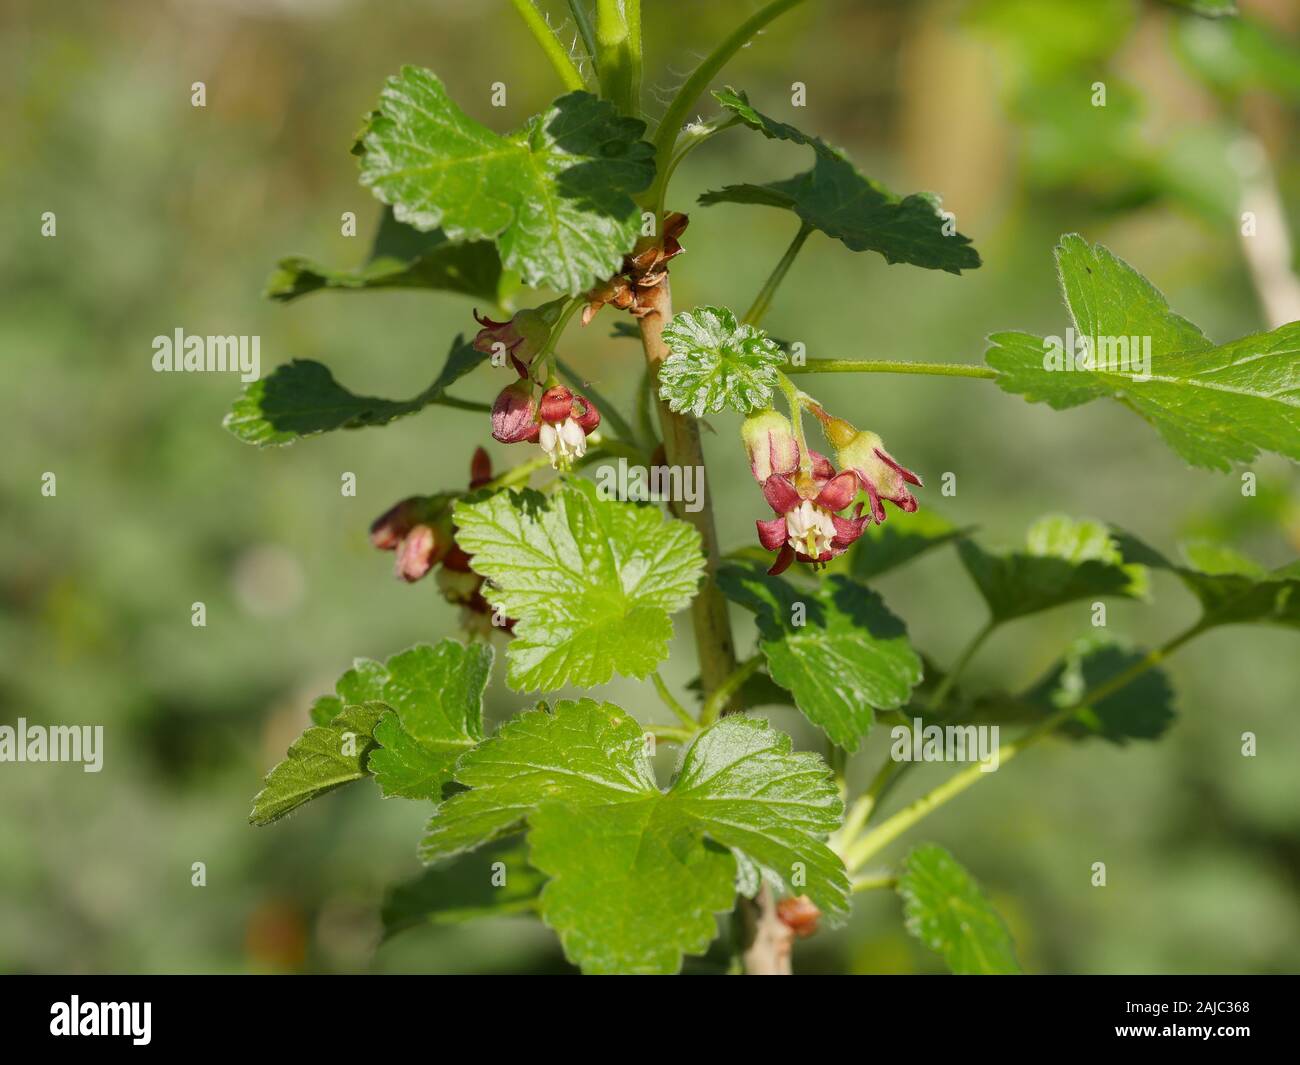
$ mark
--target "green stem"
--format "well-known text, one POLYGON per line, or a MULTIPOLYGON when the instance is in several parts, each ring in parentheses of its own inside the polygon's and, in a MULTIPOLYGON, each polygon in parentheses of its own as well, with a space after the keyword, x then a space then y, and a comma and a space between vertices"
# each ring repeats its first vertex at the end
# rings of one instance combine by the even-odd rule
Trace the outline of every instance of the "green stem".
POLYGON ((889 874, 879 874, 854 878, 851 884, 851 890, 854 894, 870 890, 895 888, 897 884, 897 877, 889 874))
POLYGON ((664 169, 671 157, 679 133, 696 101, 727 62, 767 24, 786 11, 798 5, 803 0, 773 0, 741 24, 705 57, 674 96, 657 129, 655 139, 657 169, 664 169))
POLYGON ((613 103, 623 114, 640 117, 640 90, 642 69, 640 18, 640 0, 596 0, 596 29, 597 67, 602 97, 613 103))
POLYGON ((697 734, 699 730, 665 725, 643 725, 644 731, 653 735, 658 739, 685 744, 691 742, 697 734))
POLYGON ((808 359, 803 365, 786 367, 789 373, 892 373, 960 377, 993 380, 998 373, 992 368, 977 365, 887 360, 860 360, 808 359))
POLYGON ((699 724, 694 718, 671 693, 659 672, 655 670, 651 675, 655 687, 661 699, 687 729, 693 732, 699 729, 699 724))
MULTIPOLYGON (((961 771, 892 816, 849 846, 845 853, 845 863, 850 872, 855 871, 880 850, 936 809, 981 779, 994 774, 984 772, 981 764, 977 763, 961 771)), ((1105 699, 1160 663, 1181 646, 1204 630, 1199 621, 1112 678, 1086 693, 1076 702, 1055 712, 999 752, 999 768, 1016 755, 1032 746, 1077 715, 1079 711, 1105 699)))
POLYGON ((437 405, 455 409, 479 412, 491 412, 492 406, 486 403, 461 399, 447 395, 443 395, 436 399, 431 401, 431 405, 437 405))
POLYGON ((568 0, 568 5, 578 31, 593 65, 593 69, 598 70, 597 56, 598 52, 590 16, 585 5, 586 0, 568 0))
POLYGON ((699 718, 701 726, 708 726, 717 720, 732 697, 761 665, 764 657, 760 654, 756 654, 735 668, 717 688, 706 699, 699 718))
POLYGON ((567 50, 549 26, 533 0, 512 0, 513 5, 544 51, 567 89, 575 90, 584 88, 585 84, 581 74, 569 55, 567 50))
POLYGON ((743 318, 743 322, 756 326, 766 314, 776 292, 813 229, 806 221, 801 226, 790 244, 743 318))
POLYGON ((975 654, 996 628, 997 623, 991 618, 978 631, 959 655, 956 661, 937 687, 930 701, 931 712, 939 710, 963 671, 975 654))
POLYGON ((660 226, 665 213, 665 201, 670 182, 675 171, 690 152, 717 134, 740 123, 739 117, 733 115, 714 124, 698 125, 689 126, 685 134, 686 139, 676 146, 670 159, 661 172, 656 173, 654 181, 643 202, 653 205, 660 226))

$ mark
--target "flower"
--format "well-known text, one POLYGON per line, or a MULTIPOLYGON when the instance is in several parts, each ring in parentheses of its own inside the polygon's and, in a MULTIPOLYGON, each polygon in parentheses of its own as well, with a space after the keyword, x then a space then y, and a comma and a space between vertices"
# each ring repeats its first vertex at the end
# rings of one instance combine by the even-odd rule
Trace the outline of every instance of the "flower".
POLYGON ((451 527, 451 503, 454 497, 448 493, 432 496, 414 496, 399 502, 373 522, 370 529, 370 541, 377 549, 395 551, 395 576, 410 583, 420 580, 437 564, 454 544, 451 527))
POLYGON ((761 484, 774 474, 792 476, 799 466, 799 448, 790 421, 782 414, 774 410, 769 410, 747 418, 740 431, 748 453, 752 472, 756 480, 761 484))
POLYGON ((536 442, 539 436, 538 409, 533 396, 532 384, 525 379, 504 388, 495 400, 491 414, 492 434, 493 438, 503 443, 536 442))
POLYGON ((566 470, 586 452, 588 435, 600 425, 600 413, 591 401, 561 385, 552 386, 542 394, 540 401, 533 400, 531 383, 520 381, 502 390, 494 404, 492 413, 493 437, 503 443, 538 442, 550 460, 553 468, 566 470))
POLYGON ((905 512, 914 512, 919 504, 906 485, 924 486, 919 476, 901 465, 885 450, 881 436, 868 431, 860 431, 845 420, 833 417, 815 403, 809 407, 822 423, 824 433, 836 450, 836 459, 841 468, 852 471, 870 500, 872 514, 878 524, 887 520, 882 501, 886 499, 905 512))
POLYGON ((863 515, 860 503, 848 519, 838 514, 852 502, 858 491, 857 476, 849 470, 836 474, 827 457, 810 451, 811 470, 798 472, 793 479, 783 473, 774 473, 762 482, 763 495, 778 516, 756 522, 759 539, 765 549, 779 553, 769 572, 772 576, 782 572, 795 560, 821 565, 843 553, 862 533, 871 518, 863 515))
POLYGON ((521 379, 528 379, 528 367, 535 355, 545 347, 552 328, 565 301, 561 299, 517 312, 510 319, 499 322, 473 311, 475 319, 481 327, 472 344, 474 349, 490 356, 504 350, 521 379))

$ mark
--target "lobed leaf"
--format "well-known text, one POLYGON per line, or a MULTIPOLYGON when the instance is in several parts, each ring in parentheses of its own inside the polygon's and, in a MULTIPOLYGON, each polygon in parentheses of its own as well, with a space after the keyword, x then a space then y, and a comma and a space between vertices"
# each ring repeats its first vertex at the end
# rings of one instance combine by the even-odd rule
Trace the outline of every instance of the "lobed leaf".
POLYGON ((1094 338, 1095 365, 1056 367, 1048 340, 1025 333, 1002 333, 991 336, 986 360, 998 373, 999 386, 1032 402, 1046 402, 1055 409, 1067 409, 1105 396, 1116 399, 1150 422, 1173 449, 1191 465, 1228 471, 1233 461, 1250 462, 1264 449, 1300 460, 1300 322, 1217 346, 1195 326, 1175 313, 1148 280, 1101 245, 1091 245, 1073 233, 1064 237, 1056 250, 1059 277, 1078 337, 1094 338), (1131 349, 1135 343, 1144 347, 1150 341, 1149 365, 1131 349))
POLYGON ((787 360, 781 348, 756 327, 738 322, 733 312, 724 308, 702 307, 677 314, 661 334, 671 352, 658 369, 659 395, 675 413, 689 413, 698 418, 709 412, 720 412, 725 406, 744 415, 769 407, 780 378, 779 369, 787 360))
POLYGON ((726 596, 757 614, 761 648, 773 681, 790 691, 799 710, 837 745, 854 752, 874 722, 874 709, 895 709, 906 704, 912 689, 922 680, 922 662, 910 645, 904 624, 886 608, 878 594, 843 576, 833 576, 823 581, 812 595, 804 594, 785 581, 754 569, 728 565, 719 570, 717 580, 726 596))
POLYGON ((959 233, 945 234, 946 220, 938 197, 929 192, 900 198, 856 169, 841 151, 787 124, 768 117, 751 106, 745 94, 729 88, 713 94, 740 122, 770 138, 812 147, 816 159, 812 169, 786 180, 761 185, 751 184, 734 185, 703 194, 698 201, 705 206, 726 202, 756 204, 789 209, 805 223, 844 243, 853 251, 877 251, 890 263, 906 263, 956 273, 981 266, 981 260, 967 237, 959 233))
POLYGON ((541 894, 541 917, 560 934, 566 955, 588 973, 670 973, 679 970, 683 954, 702 954, 717 933, 715 915, 732 909, 739 879, 734 847, 768 875, 809 895, 833 920, 846 914, 848 884, 841 860, 822 842, 839 823, 843 807, 827 766, 814 754, 792 752, 789 737, 752 718, 728 717, 700 733, 688 748, 676 780, 666 792, 658 788, 641 725, 617 706, 586 699, 529 711, 502 726, 497 735, 462 758, 455 779, 470 789, 453 795, 435 810, 421 852, 428 862, 450 857, 528 827, 529 863, 550 877, 541 894))
POLYGON ((392 207, 396 218, 423 231, 441 228, 452 241, 494 240, 504 266, 532 286, 548 286, 575 296, 617 272, 639 235, 641 216, 632 196, 650 186, 654 176, 653 148, 641 140, 644 122, 619 115, 614 106, 580 90, 567 94, 517 132, 502 136, 473 120, 451 101, 439 79, 429 71, 408 65, 388 80, 361 140, 361 182, 392 207))
POLYGON ((698 533, 687 523, 663 516, 655 509, 600 498, 592 482, 573 479, 548 498, 536 492, 500 492, 484 499, 459 501, 454 510, 458 544, 472 556, 471 568, 489 579, 483 591, 490 603, 517 622, 508 651, 508 683, 517 691, 553 690, 567 684, 588 687, 608 682, 615 673, 644 679, 665 659, 673 628, 669 615, 685 607, 694 596, 704 565, 698 533))

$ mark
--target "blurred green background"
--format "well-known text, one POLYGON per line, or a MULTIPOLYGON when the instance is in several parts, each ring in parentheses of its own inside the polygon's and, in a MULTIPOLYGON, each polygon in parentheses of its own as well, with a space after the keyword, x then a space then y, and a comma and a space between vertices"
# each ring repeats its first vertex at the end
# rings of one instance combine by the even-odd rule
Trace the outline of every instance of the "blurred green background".
MULTIPOLYGON (((463 486, 472 449, 488 439, 484 416, 435 407, 386 429, 339 433, 264 452, 240 444, 219 425, 240 386, 234 375, 153 373, 151 338, 169 332, 261 334, 263 374, 293 357, 320 359, 357 392, 405 398, 426 386, 455 332, 474 329, 467 302, 424 292, 320 293, 283 307, 262 301, 259 291, 278 257, 298 251, 344 267, 362 260, 379 212, 347 151, 384 78, 406 62, 435 68, 468 112, 502 130, 542 108, 558 87, 506 0, 129 0, 0 3, 0 189, 7 217, 0 263, 5 459, 0 465, 0 719, 104 725, 105 768, 0 764, 0 968, 11 971, 567 971, 551 933, 524 917, 418 929, 379 945, 383 889, 419 870, 414 850, 427 810, 359 786, 311 804, 291 819, 257 831, 245 819, 263 775, 307 723, 308 705, 359 655, 378 657, 456 632, 456 615, 429 582, 402 586, 365 539, 368 521, 405 494, 463 486), (339 235, 342 211, 362 219, 357 239, 339 235), (494 81, 508 85, 508 107, 489 106, 494 81), (207 108, 190 106, 192 82, 207 83, 207 108), (57 213, 57 237, 40 236, 42 212, 57 213), (357 474, 356 498, 340 495, 341 473, 357 474), (190 886, 194 861, 207 863, 207 886, 190 886), (57 497, 40 495, 44 472, 57 474, 57 497), (195 601, 207 604, 207 627, 190 625, 195 601)), ((1294 226, 1300 219, 1300 10, 1289 0, 1245 0, 1245 27, 1202 21, 1136 0, 813 0, 766 31, 724 74, 765 110, 843 145, 865 171, 901 191, 937 190, 986 263, 961 278, 854 255, 820 235, 809 242, 766 323, 816 356, 980 361, 989 331, 1065 329, 1050 250, 1059 234, 1077 230, 1130 260, 1212 337, 1225 340, 1267 327, 1238 233, 1244 195, 1268 174, 1294 226), (1082 105, 1094 80, 1108 84, 1106 111, 1082 105), (794 81, 807 84, 807 108, 789 106, 794 81)), ((1300 970, 1300 648, 1294 631, 1220 629, 1171 661, 1181 719, 1158 745, 1048 744, 927 821, 920 834, 951 847, 1008 917, 1025 967, 1034 972, 1267 972, 1300 970), (1240 756, 1241 731, 1258 733, 1258 758, 1240 756), (1090 886, 1092 862, 1107 862, 1109 886, 1090 886)), ((1271 566, 1300 551, 1296 468, 1272 457, 1257 462, 1258 496, 1243 498, 1239 477, 1186 469, 1147 425, 1110 402, 1055 414, 979 381, 843 375, 803 381, 927 478, 921 500, 1000 547, 1018 544, 1033 517, 1054 510, 1119 523, 1165 550, 1189 534, 1227 539, 1271 566), (943 472, 956 473, 957 496, 939 498, 943 472)), ((695 210, 673 278, 676 304, 747 305, 797 226, 778 211, 729 205, 695 210)), ((926 652, 947 663, 984 617, 978 597, 948 548, 881 579, 881 591, 926 652)), ((942 964, 904 935, 895 898, 861 895, 850 928, 800 944, 796 967, 807 972, 936 972, 942 964)), ((656 114, 685 73, 754 2, 646 3, 648 104, 656 114)), ((1085 603, 1004 628, 971 668, 972 684, 1018 686, 1035 679, 1089 622, 1085 603)), ((731 181, 782 178, 807 164, 800 150, 735 131, 699 150, 679 173, 669 205, 689 211, 698 192, 731 181)), ((747 544, 764 508, 747 474, 733 416, 718 416, 706 441, 724 547, 747 544)), ((639 350, 608 335, 616 314, 607 309, 564 353, 604 393, 628 401, 639 377, 639 350)), ((1178 631, 1196 608, 1181 586, 1157 576, 1153 603, 1112 603, 1111 628, 1149 646, 1178 631)), ((599 693, 652 720, 663 714, 645 685, 617 681, 599 693)), ((495 721, 528 705, 497 674, 487 707, 495 721)), ((487 401, 505 380, 481 369, 455 391, 487 401)), ((664 674, 679 691, 693 675, 688 634, 664 674)), ((918 771, 891 801, 904 802, 949 770, 918 771)), ((886 749, 882 728, 852 769, 867 775, 886 749)), ((815 745, 790 709, 772 720, 815 745)))

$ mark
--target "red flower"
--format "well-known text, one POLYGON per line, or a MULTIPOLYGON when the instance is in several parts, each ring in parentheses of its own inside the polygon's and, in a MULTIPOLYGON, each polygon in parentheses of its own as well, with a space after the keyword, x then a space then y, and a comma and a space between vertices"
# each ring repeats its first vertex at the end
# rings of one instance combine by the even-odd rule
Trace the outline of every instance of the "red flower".
POLYGON ((827 458, 811 451, 812 467, 809 473, 797 473, 793 479, 781 473, 775 473, 763 481, 763 494, 777 516, 772 519, 756 521, 759 539, 765 549, 779 552, 769 574, 780 574, 795 560, 821 565, 843 553, 862 533, 871 516, 862 516, 862 505, 858 505, 849 519, 838 514, 852 502, 858 491, 858 480, 852 471, 835 472, 827 458))
POLYGON ((601 418, 599 411, 587 398, 559 385, 544 391, 539 403, 533 399, 531 384, 521 381, 509 386, 499 394, 492 411, 493 437, 503 443, 538 442, 556 469, 570 469, 574 460, 583 456, 587 448, 587 436, 599 426, 601 418))
POLYGON ((870 499, 872 513, 878 525, 887 519, 882 500, 888 500, 905 512, 914 512, 919 504, 906 485, 924 486, 919 476, 901 465, 885 450, 880 435, 867 431, 860 431, 845 420, 833 417, 820 407, 813 404, 810 408, 822 423, 827 438, 836 449, 836 457, 841 468, 852 471, 870 499))

